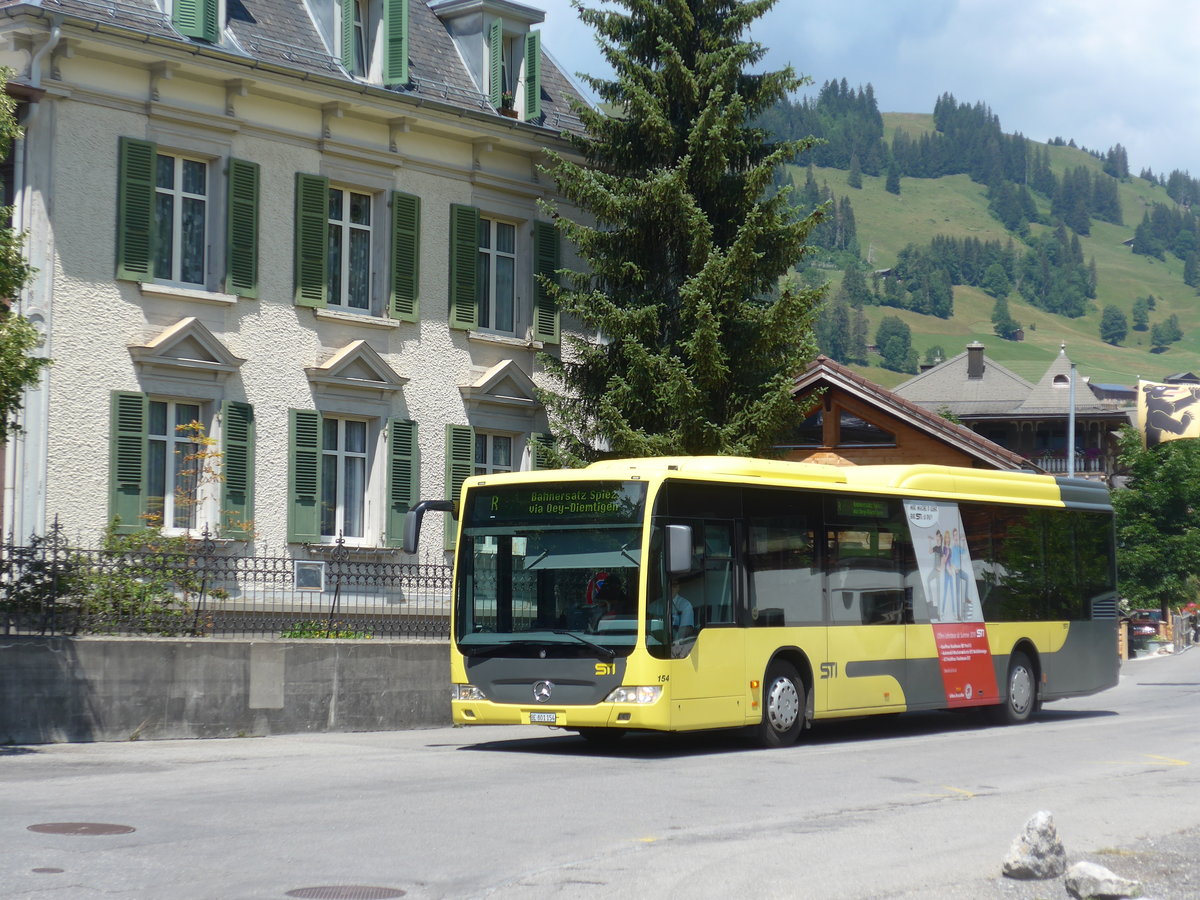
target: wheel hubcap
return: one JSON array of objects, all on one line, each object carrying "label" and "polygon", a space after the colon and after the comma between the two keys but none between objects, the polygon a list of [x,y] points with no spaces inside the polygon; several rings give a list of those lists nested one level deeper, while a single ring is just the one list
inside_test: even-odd
[{"label": "wheel hubcap", "polygon": [[783,733],[793,727],[799,715],[800,707],[800,698],[795,685],[789,678],[778,678],[771,684],[768,694],[766,711],[768,720],[772,728]]},{"label": "wheel hubcap", "polygon": [[1028,669],[1021,667],[1015,668],[1011,676],[1009,701],[1012,709],[1019,714],[1023,714],[1029,709],[1033,693],[1032,677]]}]

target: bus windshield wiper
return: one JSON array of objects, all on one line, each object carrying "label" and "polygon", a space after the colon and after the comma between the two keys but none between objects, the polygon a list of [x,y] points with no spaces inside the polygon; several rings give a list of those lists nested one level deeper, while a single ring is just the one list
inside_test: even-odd
[{"label": "bus windshield wiper", "polygon": [[555,629],[550,633],[567,636],[572,638],[600,653],[610,659],[614,659],[616,655],[616,651],[587,639],[572,631]]}]

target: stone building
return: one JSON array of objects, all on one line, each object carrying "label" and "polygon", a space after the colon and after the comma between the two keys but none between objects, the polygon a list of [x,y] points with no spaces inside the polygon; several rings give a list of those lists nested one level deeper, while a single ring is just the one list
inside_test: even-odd
[{"label": "stone building", "polygon": [[398,546],[402,514],[417,496],[443,497],[470,474],[535,466],[535,436],[547,426],[536,396],[538,351],[557,352],[561,323],[534,276],[563,265],[557,231],[539,201],[554,200],[554,183],[539,171],[547,149],[570,152],[562,132],[581,128],[569,102],[579,94],[539,41],[542,11],[505,0],[64,0],[0,3],[0,62],[9,66],[25,135],[10,155],[5,181],[37,275],[19,308],[43,329],[53,366],[24,402],[23,435],[8,447],[4,484],[4,530],[22,539],[57,520],[73,535],[95,538],[116,517],[122,531],[160,522],[169,532],[247,540],[304,558],[340,541],[364,554]]}]

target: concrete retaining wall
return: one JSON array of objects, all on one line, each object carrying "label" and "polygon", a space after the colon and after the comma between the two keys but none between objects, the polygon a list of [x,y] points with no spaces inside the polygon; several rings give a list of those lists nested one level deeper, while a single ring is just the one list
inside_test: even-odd
[{"label": "concrete retaining wall", "polygon": [[0,640],[0,743],[21,744],[58,742],[251,736],[291,733],[389,730],[449,725],[448,654],[445,644],[361,641],[270,641],[131,638],[52,638],[11,637]]}]

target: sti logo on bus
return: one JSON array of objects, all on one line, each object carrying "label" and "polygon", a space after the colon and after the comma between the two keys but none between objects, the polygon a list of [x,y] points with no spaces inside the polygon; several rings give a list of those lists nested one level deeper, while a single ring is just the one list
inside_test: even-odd
[{"label": "sti logo on bus", "polygon": [[826,661],[820,664],[821,678],[823,680],[837,678],[838,666],[837,662]]},{"label": "sti logo on bus", "polygon": [[615,663],[607,663],[599,662],[595,664],[595,675],[599,677],[600,676],[615,675],[616,671],[616,667]]}]

